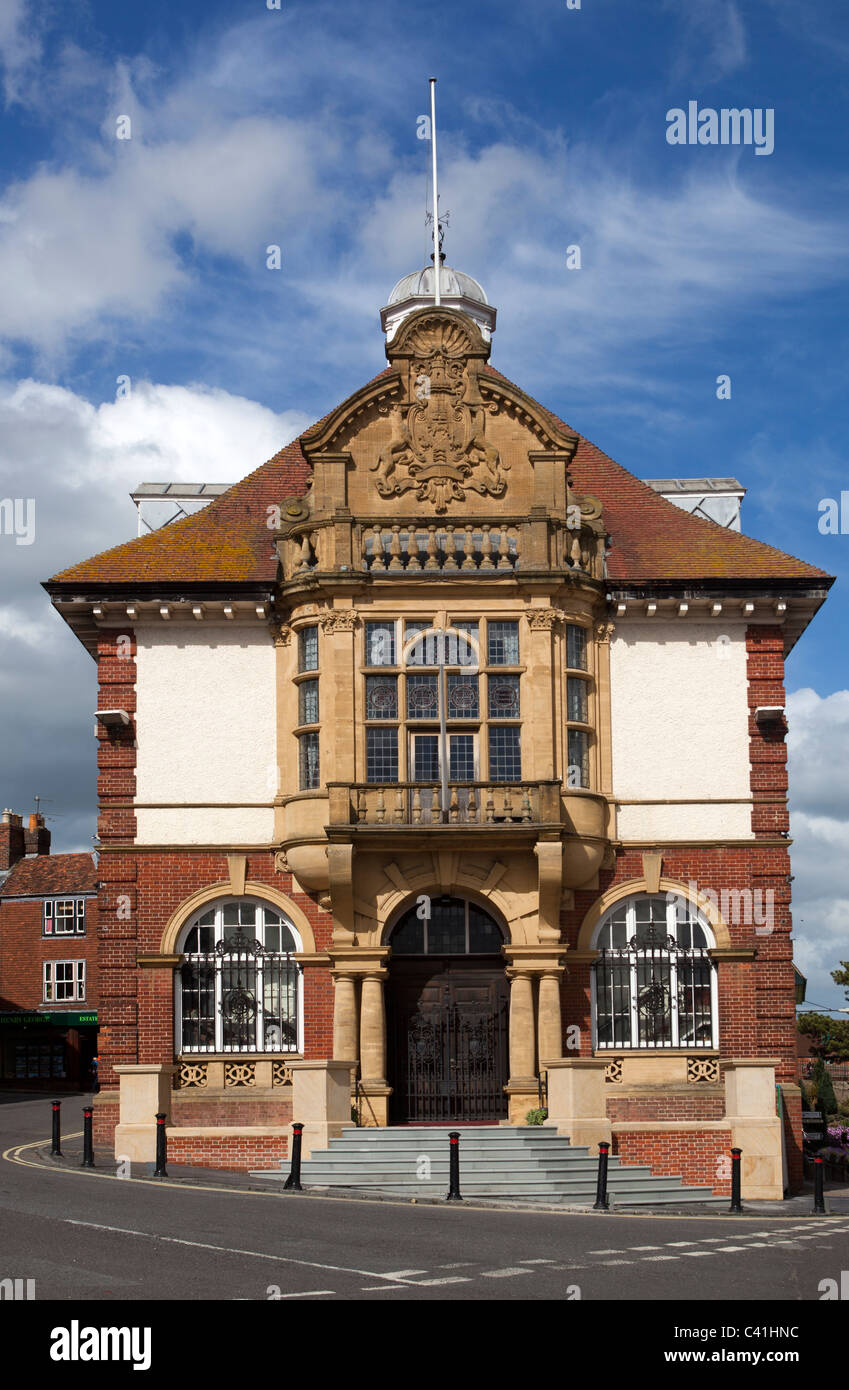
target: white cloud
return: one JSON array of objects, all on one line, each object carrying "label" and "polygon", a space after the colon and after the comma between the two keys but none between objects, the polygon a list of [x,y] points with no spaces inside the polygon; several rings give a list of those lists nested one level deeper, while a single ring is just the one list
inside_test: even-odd
[{"label": "white cloud", "polygon": [[0,497],[36,498],[36,540],[31,546],[17,546],[11,536],[0,536],[0,573],[4,580],[4,594],[11,602],[17,589],[27,613],[44,604],[36,584],[57,570],[135,535],[136,517],[127,494],[140,481],[236,482],[271,456],[312,422],[297,411],[278,415],[258,403],[218,390],[137,382],[127,397],[97,406],[67,389],[30,379],[0,390]]},{"label": "white cloud", "polygon": [[[428,146],[415,140],[416,101],[404,94],[410,112],[408,139],[398,134],[396,110],[402,76],[389,61],[376,88],[367,86],[394,45],[392,31],[348,38],[305,14],[298,16],[298,62],[284,67],[277,93],[269,80],[268,35],[292,33],[254,20],[198,42],[173,80],[140,61],[115,65],[86,140],[71,141],[66,165],[41,167],[9,189],[0,207],[0,337],[35,346],[51,366],[63,350],[121,329],[140,336],[155,318],[179,332],[187,302],[202,303],[207,319],[218,309],[209,257],[234,259],[254,290],[264,274],[266,245],[283,247],[282,285],[308,300],[315,314],[299,328],[316,363],[361,363],[364,349],[379,353],[375,319],[394,279],[427,255],[422,219]],[[722,166],[662,145],[665,178],[649,177],[638,149],[627,155],[598,135],[591,144],[572,143],[527,119],[507,121],[509,108],[485,145],[472,151],[447,133],[441,144],[441,205],[455,213],[447,240],[448,260],[479,277],[498,307],[512,357],[533,365],[542,389],[552,380],[605,383],[627,354],[648,341],[668,351],[720,333],[740,309],[822,287],[844,274],[847,252],[843,225],[818,215],[809,199],[747,186],[739,149]],[[724,2],[716,14],[688,19],[706,52],[742,59],[745,47],[736,7]],[[351,99],[343,114],[330,106],[336,94],[315,72],[326,72],[329,52],[348,80]],[[131,115],[133,139],[115,140],[115,116]],[[583,269],[566,270],[566,246],[581,244]],[[658,96],[657,131],[663,132],[665,104]],[[556,334],[558,354],[539,348]]]},{"label": "white cloud", "polygon": [[36,29],[37,17],[33,15],[31,5],[27,6],[27,0],[0,0],[0,65],[3,69],[3,84],[5,101],[7,106],[20,99],[22,86],[28,74],[41,55],[41,43]]},{"label": "white cloud", "polygon": [[793,886],[794,954],[798,966],[808,977],[808,1000],[835,1007],[843,1005],[842,993],[829,976],[840,960],[849,959],[849,728],[849,689],[824,697],[808,687],[788,695],[788,741],[791,818]]},{"label": "white cloud", "polygon": [[693,4],[692,0],[665,0],[665,8],[681,15],[682,34],[670,75],[672,82],[687,77],[702,84],[717,81],[740,69],[747,61],[746,31],[736,0],[712,0],[709,5]]}]

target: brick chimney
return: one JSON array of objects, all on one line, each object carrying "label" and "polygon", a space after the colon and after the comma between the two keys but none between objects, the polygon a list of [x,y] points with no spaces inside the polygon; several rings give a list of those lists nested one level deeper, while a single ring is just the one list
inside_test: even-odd
[{"label": "brick chimney", "polygon": [[43,815],[36,813],[31,813],[29,817],[29,824],[24,833],[26,856],[50,855],[51,832],[46,828]]},{"label": "brick chimney", "polygon": [[22,817],[14,813],[9,809],[5,809],[0,818],[0,873],[9,870],[21,859],[25,856],[26,850],[25,834],[22,823]]}]

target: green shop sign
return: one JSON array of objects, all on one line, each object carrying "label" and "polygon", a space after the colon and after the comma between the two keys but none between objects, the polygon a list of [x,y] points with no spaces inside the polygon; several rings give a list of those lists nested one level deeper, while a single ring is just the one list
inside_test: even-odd
[{"label": "green shop sign", "polygon": [[83,1012],[22,1012],[0,1013],[0,1026],[29,1026],[33,1025],[65,1027],[78,1027],[88,1025],[97,1025],[98,1020],[97,1011]]}]

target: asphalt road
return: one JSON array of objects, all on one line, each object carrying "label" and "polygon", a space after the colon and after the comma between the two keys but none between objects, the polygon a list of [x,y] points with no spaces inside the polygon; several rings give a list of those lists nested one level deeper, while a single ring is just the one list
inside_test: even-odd
[{"label": "asphalt road", "polygon": [[[741,1303],[764,1299],[774,1304],[821,1301],[823,1281],[849,1270],[849,1216],[775,1216],[575,1214],[497,1210],[240,1190],[211,1175],[204,1183],[187,1185],[176,1174],[167,1180],[120,1179],[102,1169],[93,1173],[49,1164],[32,1144],[49,1135],[49,1099],[20,1101],[0,1103],[0,1278],[34,1279],[36,1299],[84,1302],[91,1300],[408,1301],[642,1300]],[[772,1308],[770,1322],[792,1321],[792,1309]],[[65,1107],[69,1120],[77,1107],[73,1099]]]}]

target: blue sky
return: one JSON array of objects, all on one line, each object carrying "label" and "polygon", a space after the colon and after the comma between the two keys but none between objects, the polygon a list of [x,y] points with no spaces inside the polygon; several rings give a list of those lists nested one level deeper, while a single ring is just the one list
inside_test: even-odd
[{"label": "blue sky", "polygon": [[[789,661],[796,933],[815,1002],[842,1003],[827,970],[849,951],[849,785],[846,573],[849,536],[819,534],[819,502],[848,490],[846,365],[849,345],[849,13],[844,0],[583,0],[578,11],[561,0],[444,4],[243,3],[0,3],[4,130],[0,162],[0,497],[36,497],[39,523],[31,546],[0,534],[0,696],[18,735],[1,762],[4,804],[27,811],[36,791],[48,800],[57,851],[88,846],[93,829],[92,665],[48,607],[37,583],[64,565],[135,534],[129,489],[144,478],[235,480],[385,365],[378,313],[397,277],[425,263],[429,143],[416,139],[417,117],[428,109],[428,76],[438,76],[441,208],[450,210],[447,260],[477,277],[500,312],[492,361],[640,477],[735,475],[745,484],[744,529],[839,576],[836,589]],[[669,145],[666,112],[694,100],[701,106],[774,109],[775,149]],[[266,268],[266,246],[281,246],[281,270]],[[566,247],[581,246],[581,270],[567,269]],[[719,374],[731,376],[731,400],[716,399]],[[132,396],[116,402],[116,379],[130,376]],[[118,117],[130,116],[131,139],[116,139]]]}]

